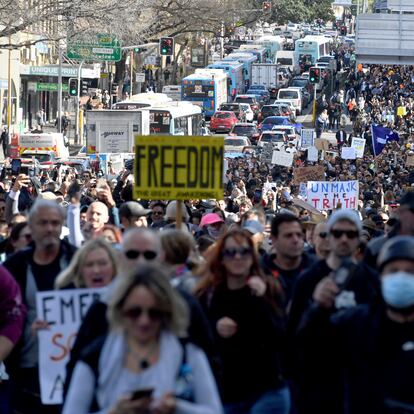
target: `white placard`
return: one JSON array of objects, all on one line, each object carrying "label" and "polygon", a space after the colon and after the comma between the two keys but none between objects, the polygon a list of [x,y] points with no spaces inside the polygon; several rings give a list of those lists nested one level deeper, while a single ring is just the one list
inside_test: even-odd
[{"label": "white placard", "polygon": [[347,147],[343,146],[341,150],[341,158],[344,159],[355,159],[356,157],[356,151],[354,147]]},{"label": "white placard", "polygon": [[272,160],[272,164],[279,165],[287,167],[291,167],[292,166],[294,154],[293,153],[289,153],[282,151],[273,151]]},{"label": "white placard", "polygon": [[63,388],[70,351],[75,341],[78,329],[91,304],[100,297],[107,289],[77,289],[54,291],[39,292],[36,296],[36,300],[37,318],[48,322],[50,329],[38,331],[39,351],[39,375],[42,403],[46,405],[57,404],[62,404],[63,400]]},{"label": "white placard", "polygon": [[141,83],[145,82],[145,73],[136,73],[136,82]]},{"label": "white placard", "polygon": [[316,147],[313,146],[308,148],[307,156],[307,160],[311,162],[317,162],[318,160],[318,149],[317,151]]},{"label": "white placard", "polygon": [[301,140],[300,145],[301,149],[305,149],[313,146],[314,144],[314,130],[312,129],[302,129],[301,132]]},{"label": "white placard", "polygon": [[320,210],[327,210],[336,209],[339,202],[344,209],[358,209],[359,191],[359,183],[356,179],[350,181],[338,181],[334,182],[316,181],[308,181],[307,186],[307,202],[317,209]]},{"label": "white placard", "polygon": [[356,159],[357,158],[363,158],[365,146],[366,144],[366,139],[362,138],[353,137],[352,140],[351,147],[355,148]]}]

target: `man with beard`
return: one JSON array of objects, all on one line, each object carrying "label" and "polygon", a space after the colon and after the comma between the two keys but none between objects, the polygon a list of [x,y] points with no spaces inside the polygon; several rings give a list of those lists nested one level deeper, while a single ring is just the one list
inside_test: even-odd
[{"label": "man with beard", "polygon": [[[313,337],[309,335],[305,339],[297,340],[296,333],[301,324],[322,312],[333,312],[339,309],[352,307],[362,303],[372,303],[379,295],[379,284],[378,277],[375,271],[364,264],[358,264],[354,257],[359,247],[362,224],[357,214],[352,210],[336,210],[327,222],[327,237],[330,247],[330,251],[326,259],[319,260],[301,274],[298,279],[294,290],[288,324],[288,332],[291,343],[291,367],[296,389],[299,393],[300,398],[296,401],[299,414],[319,412],[321,414],[341,413],[337,404],[340,399],[340,392],[334,379],[335,372],[332,368],[332,362],[337,357],[335,350],[325,345],[328,341],[324,329]],[[339,274],[347,273],[345,280],[339,280]],[[334,304],[331,300],[332,292],[336,292]]]},{"label": "man with beard", "polygon": [[18,283],[22,293],[23,301],[27,308],[27,316],[22,339],[14,352],[13,362],[8,369],[18,395],[15,402],[15,410],[23,414],[46,414],[59,412],[57,406],[45,406],[41,404],[39,393],[37,330],[45,328],[44,322],[37,321],[36,308],[36,292],[53,290],[56,276],[68,266],[75,251],[75,247],[63,240],[59,240],[65,216],[64,210],[54,201],[38,199],[30,210],[29,217],[29,224],[33,242],[28,248],[16,253],[6,260],[4,265],[14,277]]}]

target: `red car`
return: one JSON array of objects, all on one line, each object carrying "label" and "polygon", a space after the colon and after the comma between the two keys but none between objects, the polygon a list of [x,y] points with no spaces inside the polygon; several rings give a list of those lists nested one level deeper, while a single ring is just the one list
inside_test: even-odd
[{"label": "red car", "polygon": [[212,115],[210,122],[210,132],[227,132],[231,130],[234,124],[236,124],[239,120],[234,112],[228,111],[217,111]]}]

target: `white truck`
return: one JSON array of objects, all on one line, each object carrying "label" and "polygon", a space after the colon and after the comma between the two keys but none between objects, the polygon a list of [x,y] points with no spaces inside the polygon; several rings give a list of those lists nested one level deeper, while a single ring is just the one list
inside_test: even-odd
[{"label": "white truck", "polygon": [[257,64],[252,64],[251,81],[251,85],[265,85],[269,91],[271,99],[276,99],[277,93],[280,88],[287,87],[288,83],[288,79],[280,72],[278,70],[278,65],[275,64],[259,63]]},{"label": "white truck", "polygon": [[149,135],[150,125],[150,117],[149,110],[145,108],[135,110],[94,110],[86,112],[86,126],[87,130],[86,147],[87,154],[104,153],[134,153],[135,135]]},{"label": "white truck", "polygon": [[295,52],[291,50],[280,50],[282,51],[277,51],[276,54],[275,62],[277,65],[284,66],[288,67],[292,74],[296,75],[300,73],[300,66],[298,62],[296,61],[295,56]]},{"label": "white truck", "polygon": [[52,163],[57,158],[69,157],[68,142],[62,133],[28,133],[26,134],[21,134],[18,141],[18,153],[23,158],[30,158],[34,157],[42,163]]}]

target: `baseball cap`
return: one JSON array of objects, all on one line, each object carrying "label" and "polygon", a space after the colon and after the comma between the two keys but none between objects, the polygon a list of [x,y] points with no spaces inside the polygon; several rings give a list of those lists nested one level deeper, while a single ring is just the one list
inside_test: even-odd
[{"label": "baseball cap", "polygon": [[342,210],[337,210],[333,212],[333,213],[328,220],[327,225],[328,225],[328,229],[329,233],[331,231],[333,226],[340,221],[348,221],[352,223],[356,226],[359,233],[361,233],[362,229],[362,223],[358,215],[354,210],[344,209]]},{"label": "baseball cap", "polygon": [[225,222],[223,220],[218,214],[214,213],[208,213],[204,215],[203,216],[200,222],[200,227],[201,227],[221,222],[221,223]]},{"label": "baseball cap", "polygon": [[139,217],[148,215],[151,211],[150,209],[146,209],[139,203],[135,201],[129,201],[122,204],[119,209],[119,215],[120,217],[124,217],[128,219],[132,217]]}]

